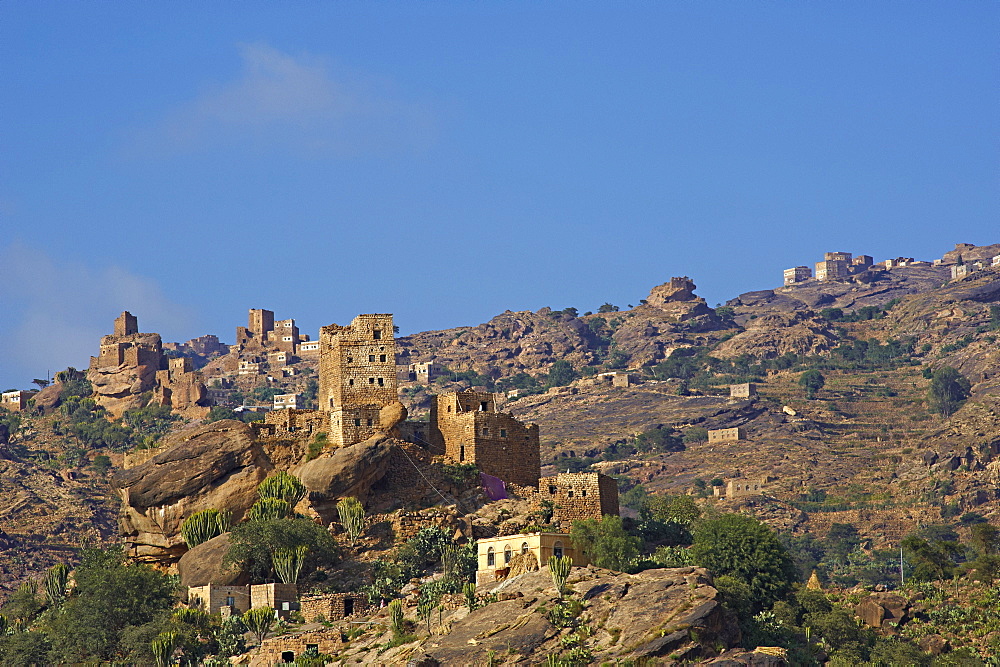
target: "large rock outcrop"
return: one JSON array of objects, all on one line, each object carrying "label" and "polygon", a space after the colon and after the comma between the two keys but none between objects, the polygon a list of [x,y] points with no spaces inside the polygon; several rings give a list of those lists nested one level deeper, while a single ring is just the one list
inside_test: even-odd
[{"label": "large rock outcrop", "polygon": [[172,562],[187,549],[179,532],[183,520],[195,512],[210,508],[231,510],[235,523],[257,499],[256,486],[275,468],[248,425],[234,420],[224,420],[172,435],[163,445],[164,451],[138,466],[117,472],[112,482],[123,500],[120,528],[132,548],[133,555],[145,560]]},{"label": "large rock outcrop", "polygon": [[223,561],[230,544],[229,533],[225,533],[209,540],[187,551],[180,559],[177,564],[181,587],[200,586],[212,583],[220,585],[244,585],[250,583],[248,575],[242,570],[223,566]]},{"label": "large rock outcrop", "polygon": [[773,313],[747,321],[746,330],[720,344],[713,352],[713,356],[721,358],[729,358],[747,355],[763,359],[775,358],[787,353],[802,355],[813,355],[827,350],[836,345],[837,339],[826,323],[804,312],[796,313]]}]

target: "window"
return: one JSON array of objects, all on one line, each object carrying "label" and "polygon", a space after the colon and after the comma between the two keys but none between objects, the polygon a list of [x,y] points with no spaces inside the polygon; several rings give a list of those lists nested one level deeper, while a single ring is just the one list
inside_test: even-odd
[{"label": "window", "polygon": [[495,566],[495,552],[494,547],[490,546],[487,552],[487,566],[490,567]]},{"label": "window", "polygon": [[350,387],[354,385],[354,379],[349,379],[348,383]]},{"label": "window", "polygon": [[353,358],[350,356],[348,356],[347,359],[347,363],[353,363]]},{"label": "window", "polygon": [[584,497],[588,496],[587,495],[586,489],[581,491],[581,496]]},{"label": "window", "polygon": [[464,462],[465,460],[465,446],[463,445],[464,446],[460,446],[460,462]]},{"label": "window", "polygon": [[481,402],[480,405],[480,411],[487,411],[488,409],[488,403],[486,402]]},{"label": "window", "polygon": [[369,355],[369,362],[375,362],[375,355]]},{"label": "window", "polygon": [[374,383],[375,385],[375,378],[371,377],[369,379],[369,384],[373,385]]},{"label": "window", "polygon": [[557,487],[553,485],[549,485],[549,493],[554,496],[557,492]]},{"label": "window", "polygon": [[380,356],[379,354],[379,361],[381,362],[385,362],[387,361],[387,357],[385,354],[381,354]]},{"label": "window", "polygon": [[521,554],[527,554],[529,550],[529,547],[527,542],[523,542],[521,546]]},{"label": "window", "polygon": [[485,426],[482,430],[482,435],[485,436],[489,436],[489,428],[485,428]]},{"label": "window", "polygon": [[384,386],[384,378],[380,377],[378,379],[378,385],[380,386]]},{"label": "window", "polygon": [[361,423],[361,421],[358,417],[358,419],[354,419],[354,426],[359,427],[360,427]]},{"label": "window", "polygon": [[371,427],[372,425],[373,427],[373,420],[371,419],[367,419],[367,426]]},{"label": "window", "polygon": [[504,561],[505,565],[509,564],[511,560],[512,556],[512,550],[510,546],[506,544],[504,551]]},{"label": "window", "polygon": [[377,340],[381,339],[382,335],[382,334],[381,330],[376,329],[374,330],[373,331],[373,337],[376,341]]},{"label": "window", "polygon": [[505,438],[507,437],[507,433],[506,429],[500,429],[500,436],[501,438]]},{"label": "window", "polygon": [[558,558],[563,557],[563,545],[561,541],[556,541],[553,546],[553,555]]},{"label": "window", "polygon": [[574,496],[574,492],[571,490],[569,490],[566,497],[571,498]]},{"label": "window", "polygon": [[233,596],[227,596],[226,599],[226,606],[235,606],[235,600]]}]

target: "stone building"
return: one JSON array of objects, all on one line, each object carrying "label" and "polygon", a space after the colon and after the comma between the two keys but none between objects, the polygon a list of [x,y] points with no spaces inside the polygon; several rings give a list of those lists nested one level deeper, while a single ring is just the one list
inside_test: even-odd
[{"label": "stone building", "polygon": [[874,265],[873,257],[866,255],[860,255],[853,258],[850,263],[851,267],[857,270],[865,270]]},{"label": "stone building", "polygon": [[396,375],[394,326],[391,314],[359,314],[348,327],[334,324],[320,328],[319,410],[329,413],[331,440],[335,447],[350,445],[373,436],[380,428],[380,409],[398,401]]},{"label": "stone building", "polygon": [[595,385],[606,384],[615,387],[621,387],[626,388],[634,385],[638,383],[638,377],[627,372],[617,371],[610,372],[600,373],[595,376],[593,381]]},{"label": "stone building", "polygon": [[298,610],[298,593],[296,584],[272,583],[249,585],[251,608],[267,606],[275,610],[279,617],[285,618],[293,611]]},{"label": "stone building", "polygon": [[724,496],[730,498],[741,497],[751,495],[759,495],[765,492],[767,485],[774,480],[766,476],[761,477],[744,479],[742,478],[730,480],[726,484],[724,493],[722,487],[717,486],[712,488],[714,495],[718,497]]},{"label": "stone building", "polygon": [[[836,280],[844,278],[849,275],[848,265],[847,261],[841,260],[824,260],[815,264],[815,275],[817,280],[821,281]],[[840,253],[827,253],[827,255],[834,254],[842,254]]]},{"label": "stone building", "polygon": [[586,473],[560,473],[556,476],[541,478],[538,483],[538,502],[549,501],[553,502],[553,512],[552,523],[558,525],[564,530],[572,526],[573,521],[591,519],[601,520],[604,515],[618,516],[620,510],[618,484],[614,478],[600,473],[590,472]]},{"label": "stone building", "polygon": [[277,664],[287,664],[294,663],[296,659],[311,649],[323,654],[336,655],[344,649],[341,630],[333,628],[314,630],[285,634],[275,637],[264,639],[259,649],[250,656],[249,667],[272,667]]},{"label": "stone building", "polygon": [[417,382],[428,385],[436,374],[435,366],[433,362],[419,362],[408,365],[408,380]]},{"label": "stone building", "polygon": [[535,532],[530,533],[479,539],[477,543],[478,555],[476,582],[480,585],[497,580],[497,570],[505,570],[510,564],[515,554],[532,554],[541,567],[547,567],[550,556],[571,558],[575,567],[586,567],[590,562],[587,556],[575,548],[568,534],[560,533]]},{"label": "stone building", "polygon": [[355,593],[332,593],[303,597],[300,602],[301,612],[307,622],[314,622],[320,617],[328,621],[337,621],[351,616],[356,613],[364,613],[369,608],[367,595]]},{"label": "stone building", "polygon": [[798,266],[783,270],[784,285],[789,285],[807,280],[812,277],[812,270],[806,266]]},{"label": "stone building", "polygon": [[138,332],[137,318],[125,310],[114,322],[114,334],[102,337],[99,356],[91,357],[87,377],[94,389],[96,402],[116,416],[120,416],[127,409],[141,407],[145,403],[142,394],[153,390],[158,403],[186,413],[190,417],[200,417],[207,413],[208,398],[207,391],[187,357],[168,359],[164,354],[160,334]]},{"label": "stone building", "polygon": [[747,383],[730,385],[730,398],[734,398],[745,399],[752,398],[757,396],[757,388],[755,383]]},{"label": "stone building", "polygon": [[852,261],[852,253],[844,252],[826,252],[824,255],[824,261],[841,261],[850,264]]},{"label": "stone building", "polygon": [[199,608],[211,614],[234,615],[243,614],[251,608],[250,590],[247,585],[228,586],[213,584],[188,588],[188,606]]},{"label": "stone building", "polygon": [[431,405],[429,440],[433,452],[443,454],[451,463],[473,463],[482,472],[521,486],[537,486],[540,474],[539,431],[536,424],[525,425],[510,414],[498,411],[496,394],[470,390],[437,395]]},{"label": "stone building", "polygon": [[259,427],[261,436],[281,438],[288,437],[298,437],[305,433],[329,432],[329,417],[324,413],[312,410],[289,408],[267,412],[264,416],[264,422]]},{"label": "stone building", "polygon": [[737,441],[745,439],[745,434],[742,428],[738,427],[736,428],[720,429],[708,430],[708,440],[709,444]]}]

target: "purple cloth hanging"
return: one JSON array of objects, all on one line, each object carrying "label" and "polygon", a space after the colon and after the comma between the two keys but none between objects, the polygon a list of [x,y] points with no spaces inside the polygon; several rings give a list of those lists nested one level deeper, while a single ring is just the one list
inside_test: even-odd
[{"label": "purple cloth hanging", "polygon": [[494,476],[488,475],[484,473],[480,473],[482,484],[485,491],[489,498],[494,501],[508,498],[505,482],[499,478]]}]

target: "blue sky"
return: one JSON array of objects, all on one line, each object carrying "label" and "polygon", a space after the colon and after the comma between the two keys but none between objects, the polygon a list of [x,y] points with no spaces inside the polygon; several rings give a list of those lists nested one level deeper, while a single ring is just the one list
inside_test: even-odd
[{"label": "blue sky", "polygon": [[305,333],[364,312],[393,312],[404,333],[482,322],[504,310],[634,304],[673,275],[690,275],[711,305],[746,291],[777,286],[783,268],[817,261],[826,250],[936,258],[957,242],[1000,243],[1000,121],[1000,4],[993,2],[665,2],[659,3],[471,2],[154,2],[132,3],[5,0],[0,9],[0,389],[28,386],[31,379],[70,365],[84,367],[121,309],[136,313],[142,331],[158,331],[170,342],[213,332],[229,343],[253,306],[296,319]]}]

